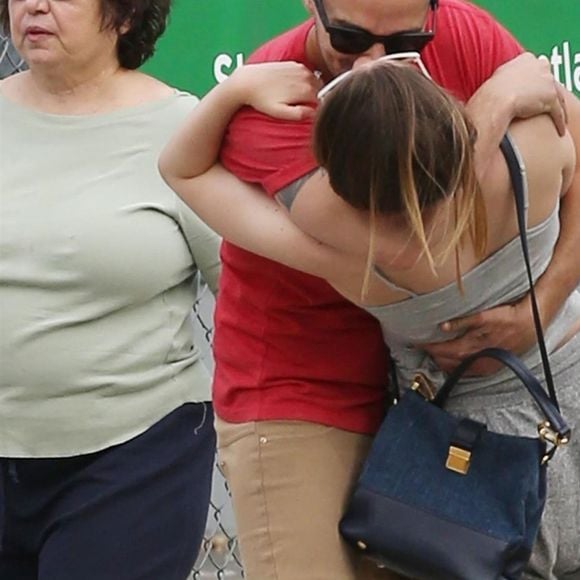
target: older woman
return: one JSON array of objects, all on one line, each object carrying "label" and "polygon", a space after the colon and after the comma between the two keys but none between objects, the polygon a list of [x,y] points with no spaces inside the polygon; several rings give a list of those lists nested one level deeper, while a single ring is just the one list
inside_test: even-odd
[{"label": "older woman", "polygon": [[193,280],[199,270],[214,291],[218,274],[218,237],[190,212],[158,176],[155,159],[163,145],[197,100],[135,70],[153,53],[155,41],[164,31],[170,0],[0,0],[0,21],[30,69],[0,82],[0,112],[2,140],[9,143],[0,156],[1,250],[0,254],[1,356],[0,391],[0,576],[3,580],[184,579],[188,575],[201,542],[207,514],[215,443],[208,377],[194,342],[190,316],[195,297]]}]

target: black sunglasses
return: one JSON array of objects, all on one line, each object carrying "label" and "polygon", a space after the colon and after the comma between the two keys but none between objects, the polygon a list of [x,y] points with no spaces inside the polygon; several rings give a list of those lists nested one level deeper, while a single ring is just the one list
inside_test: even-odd
[{"label": "black sunglasses", "polygon": [[420,30],[403,31],[385,36],[377,36],[363,29],[352,26],[331,24],[329,20],[323,4],[323,0],[313,0],[324,27],[330,38],[330,44],[335,50],[344,54],[361,54],[377,43],[383,44],[386,54],[402,52],[419,52],[434,38],[436,30],[436,11],[439,0],[430,0],[430,9],[433,14],[431,30],[426,31]]}]

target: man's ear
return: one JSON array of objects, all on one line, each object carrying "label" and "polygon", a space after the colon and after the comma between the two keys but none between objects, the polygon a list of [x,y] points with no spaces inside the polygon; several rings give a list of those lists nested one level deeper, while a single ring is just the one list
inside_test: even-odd
[{"label": "man's ear", "polygon": [[315,8],[312,0],[303,0],[303,3],[306,9],[311,16],[314,16],[315,14]]}]

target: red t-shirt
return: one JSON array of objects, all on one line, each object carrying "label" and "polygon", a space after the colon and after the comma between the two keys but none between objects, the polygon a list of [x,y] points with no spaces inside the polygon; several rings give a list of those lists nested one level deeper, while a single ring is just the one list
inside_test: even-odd
[{"label": "red t-shirt", "polygon": [[[232,423],[256,420],[302,420],[330,425],[360,433],[374,433],[383,416],[387,366],[386,350],[378,323],[368,314],[345,300],[324,281],[247,252],[225,241],[221,252],[223,267],[216,309],[214,351],[216,365],[214,379],[214,405],[219,416]],[[520,53],[521,48],[511,35],[481,9],[460,0],[441,0],[438,11],[436,37],[423,52],[422,57],[434,80],[465,102],[497,67]],[[316,167],[310,148],[312,121],[286,122],[270,118],[246,107],[238,113],[230,124],[221,153],[222,163],[241,179],[261,185],[271,195]],[[308,21],[263,45],[247,62],[294,60],[312,68],[305,55],[305,41],[313,22]]]}]

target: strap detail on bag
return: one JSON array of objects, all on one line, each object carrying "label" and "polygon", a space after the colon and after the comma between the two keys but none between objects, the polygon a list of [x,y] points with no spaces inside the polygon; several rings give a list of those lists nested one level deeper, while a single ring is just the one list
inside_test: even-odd
[{"label": "strap detail on bag", "polygon": [[446,468],[462,475],[466,475],[469,469],[472,452],[480,438],[482,432],[486,429],[486,425],[468,418],[463,418],[460,421],[451,439],[446,464]]},{"label": "strap detail on bag", "polygon": [[527,183],[525,177],[525,167],[512,143],[510,136],[506,134],[502,140],[500,148],[506,160],[515,197],[519,233],[530,289],[533,318],[547,386],[550,397],[555,406],[559,411],[559,406],[550,365],[535,293],[533,277],[530,263],[527,239],[527,225],[525,205],[527,194]]},{"label": "strap detail on bag", "polygon": [[[527,182],[525,178],[525,166],[507,133],[500,144],[500,148],[506,160],[515,197],[519,232],[530,290],[532,311],[546,383],[551,401],[559,412],[559,407],[541,322],[534,286],[527,241],[527,229],[525,205],[527,194]],[[554,426],[554,423],[548,420],[537,427],[541,439],[553,444],[553,448],[544,456],[543,462],[547,462],[553,455],[557,447],[568,442],[570,436],[570,432],[562,439],[559,432]]]}]

